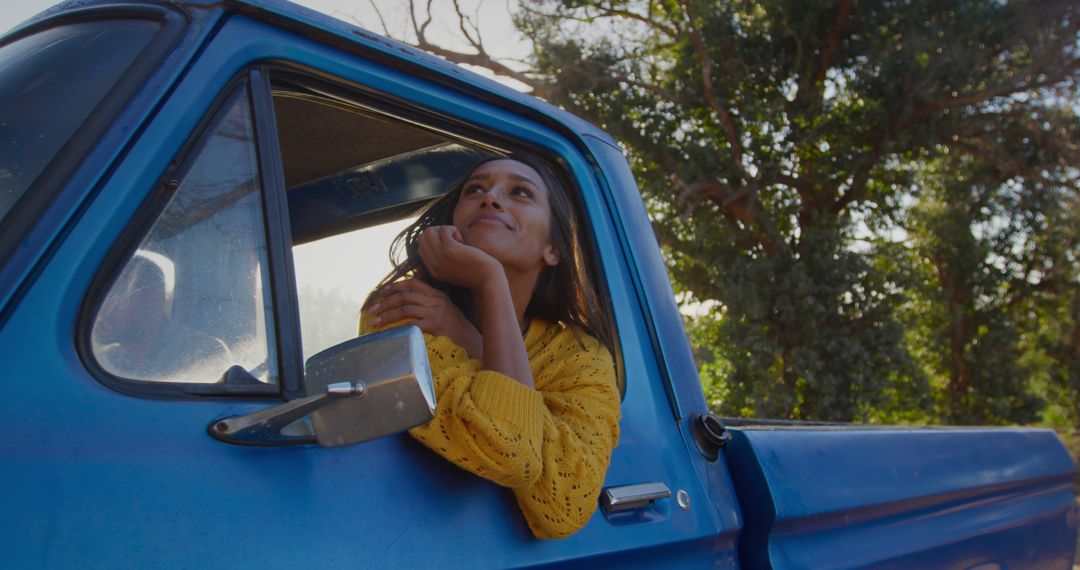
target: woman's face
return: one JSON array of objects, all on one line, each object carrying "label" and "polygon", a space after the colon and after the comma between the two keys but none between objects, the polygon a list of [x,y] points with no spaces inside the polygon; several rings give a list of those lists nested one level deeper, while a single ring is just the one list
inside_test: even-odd
[{"label": "woman's face", "polygon": [[500,261],[506,268],[523,272],[538,271],[546,265],[557,265],[558,255],[550,241],[551,210],[549,200],[549,190],[538,173],[526,164],[510,159],[501,159],[484,163],[475,169],[466,180],[453,214],[453,223],[461,233],[466,244],[479,248]]}]

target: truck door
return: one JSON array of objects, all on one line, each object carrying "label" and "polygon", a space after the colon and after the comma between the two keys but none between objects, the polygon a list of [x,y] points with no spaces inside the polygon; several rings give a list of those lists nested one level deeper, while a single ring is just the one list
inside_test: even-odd
[{"label": "truck door", "polygon": [[[0,332],[13,397],[0,406],[21,437],[0,445],[9,466],[4,470],[6,526],[18,566],[325,567],[514,567],[593,563],[626,567],[734,566],[734,517],[722,517],[672,411],[630,271],[618,244],[615,198],[600,185],[595,164],[568,130],[536,113],[532,118],[439,82],[422,79],[359,46],[330,47],[255,17],[229,16],[130,145],[118,150],[98,190],[11,311]],[[206,432],[220,418],[255,412],[303,395],[304,359],[355,334],[359,305],[383,270],[370,259],[385,255],[393,231],[480,155],[522,149],[542,155],[567,179],[590,233],[593,261],[616,327],[620,378],[624,384],[622,434],[605,483],[615,494],[639,483],[667,493],[620,511],[598,510],[584,530],[563,541],[533,539],[509,491],[452,466],[403,434],[332,450],[314,445],[246,446],[219,442]]]}]

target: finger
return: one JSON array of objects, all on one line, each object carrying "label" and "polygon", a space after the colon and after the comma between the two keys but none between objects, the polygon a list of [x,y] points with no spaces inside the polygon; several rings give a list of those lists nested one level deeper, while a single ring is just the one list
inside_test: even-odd
[{"label": "finger", "polygon": [[453,225],[445,225],[441,226],[438,226],[439,240],[441,245],[445,247],[448,242],[452,243],[455,242],[462,242],[463,239],[457,227]]},{"label": "finger", "polygon": [[401,292],[408,291],[435,296],[444,296],[442,292],[423,281],[419,279],[413,278],[392,283],[383,288],[380,293],[380,298]]},{"label": "finger", "polygon": [[419,242],[419,254],[421,259],[430,270],[432,264],[437,263],[437,253],[439,249],[438,241],[439,241],[438,231],[433,227],[425,230],[421,235]]},{"label": "finger", "polygon": [[464,240],[460,232],[456,226],[450,225],[443,227],[442,234],[442,240],[444,245],[454,244],[452,245],[464,244]]},{"label": "finger", "polygon": [[474,247],[468,245],[461,239],[456,239],[454,235],[457,229],[452,227],[444,233],[443,248],[443,254],[448,256],[459,255],[463,255],[467,250],[466,248]]},{"label": "finger", "polygon": [[418,251],[421,262],[434,277],[438,272],[438,261],[437,256],[433,253],[433,249],[431,245],[427,243],[421,243]]},{"label": "finger", "polygon": [[432,227],[427,229],[422,236],[420,243],[421,248],[427,247],[430,250],[436,250],[440,248],[441,237],[440,233],[436,227]]},{"label": "finger", "polygon": [[456,243],[452,238],[448,237],[451,226],[433,226],[424,231],[425,239],[421,241],[419,250],[420,256],[429,270],[438,278],[442,278],[449,260],[448,255],[450,244]]},{"label": "finger", "polygon": [[387,323],[393,323],[401,321],[421,321],[426,319],[430,314],[430,308],[418,305],[403,305],[383,311],[372,320],[372,325]]},{"label": "finger", "polygon": [[418,243],[422,246],[426,244],[430,244],[431,241],[436,238],[437,233],[434,226],[425,229],[419,236]]},{"label": "finger", "polygon": [[392,283],[383,288],[380,293],[380,297],[384,297],[401,292],[408,291],[417,291],[416,280],[412,279],[409,279]]},{"label": "finger", "polygon": [[450,238],[457,242],[464,244],[464,240],[462,235],[459,229],[455,226],[449,226],[450,230]]},{"label": "finger", "polygon": [[419,279],[410,279],[409,284],[410,290],[426,295],[441,298],[448,298],[442,291]]},{"label": "finger", "polygon": [[437,305],[441,299],[424,293],[412,291],[399,291],[384,297],[374,306],[371,309],[374,314],[381,314],[387,310],[407,305],[413,305],[425,307],[431,307]]}]

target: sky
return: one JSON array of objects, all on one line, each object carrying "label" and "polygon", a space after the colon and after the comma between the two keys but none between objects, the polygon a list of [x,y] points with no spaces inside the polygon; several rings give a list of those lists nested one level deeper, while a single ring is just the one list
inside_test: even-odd
[{"label": "sky", "polygon": [[[358,24],[379,33],[383,33],[376,7],[391,29],[391,35],[399,37],[405,32],[406,3],[402,0],[292,0],[296,3],[346,21]],[[509,3],[514,0],[464,0],[462,4],[470,15],[475,17],[484,31],[484,42],[501,57],[522,58],[528,53],[528,47],[516,34],[511,21]],[[0,13],[0,34],[5,33],[15,26],[51,6],[59,4],[61,0],[5,0]],[[432,39],[447,47],[460,48],[464,46],[460,39],[461,34],[457,27],[457,20],[448,13],[450,2],[436,2],[437,17],[433,21],[430,31]]]},{"label": "sky", "polygon": [[17,25],[49,7],[59,3],[57,0],[21,0],[17,2],[13,1],[6,1],[0,13],[0,34],[5,33]]}]

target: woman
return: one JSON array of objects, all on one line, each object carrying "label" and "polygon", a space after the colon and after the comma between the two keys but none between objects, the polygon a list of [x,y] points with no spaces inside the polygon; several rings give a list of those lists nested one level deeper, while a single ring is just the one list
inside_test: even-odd
[{"label": "woman", "polygon": [[463,183],[430,207],[394,243],[405,248],[406,258],[387,276],[366,303],[362,330],[409,321],[424,330],[437,396],[435,419],[410,431],[413,437],[458,466],[512,490],[531,530],[539,538],[563,538],[579,530],[591,517],[618,434],[619,400],[607,326],[582,257],[572,207],[562,187],[543,165],[524,157],[497,157],[482,162],[469,173]]}]

